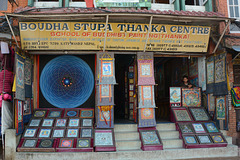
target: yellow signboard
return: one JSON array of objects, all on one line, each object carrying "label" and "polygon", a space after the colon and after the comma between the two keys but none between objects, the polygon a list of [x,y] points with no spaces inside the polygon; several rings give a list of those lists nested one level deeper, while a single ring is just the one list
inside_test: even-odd
[{"label": "yellow signboard", "polygon": [[[20,22],[19,26],[20,30],[21,42],[22,48],[28,50],[98,50],[98,51],[103,49],[105,37],[105,32],[106,34],[106,50],[118,50],[143,51],[146,43],[149,25],[150,24],[122,23],[109,23],[107,26],[107,33],[105,30],[105,23],[97,22],[98,23],[90,22]],[[153,24],[152,23],[147,45],[146,51],[194,52],[207,52],[210,32],[211,27],[199,26],[175,25]]]}]

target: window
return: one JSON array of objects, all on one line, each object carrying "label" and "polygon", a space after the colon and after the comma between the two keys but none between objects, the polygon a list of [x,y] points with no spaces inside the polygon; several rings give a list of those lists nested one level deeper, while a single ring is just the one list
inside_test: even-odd
[{"label": "window", "polygon": [[86,2],[83,0],[69,0],[72,2]]},{"label": "window", "polygon": [[170,1],[168,0],[152,0],[152,3],[157,3],[166,4],[170,4]]},{"label": "window", "polygon": [[[239,4],[240,6],[239,1],[240,0],[228,0],[228,9],[229,17],[232,18],[236,18],[238,22],[240,20],[239,9]],[[233,23],[231,24],[230,25],[230,31],[233,32],[240,32],[240,28],[235,24]]]},{"label": "window", "polygon": [[199,6],[203,6],[203,4],[204,4],[206,0],[186,0],[185,3],[185,5],[192,5]]},{"label": "window", "polygon": [[48,2],[58,2],[60,0],[35,0],[35,2],[45,2],[43,1]]}]

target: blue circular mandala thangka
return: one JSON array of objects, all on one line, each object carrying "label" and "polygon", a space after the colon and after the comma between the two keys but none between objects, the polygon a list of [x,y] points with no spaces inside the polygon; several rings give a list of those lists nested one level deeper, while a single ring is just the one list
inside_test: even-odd
[{"label": "blue circular mandala thangka", "polygon": [[91,94],[93,90],[94,86],[94,77],[91,69],[87,63],[80,58],[75,56],[67,55],[63,55],[65,56],[60,56],[51,60],[51,61],[46,64],[42,71],[40,78],[40,88],[43,95],[46,100],[51,104],[56,107],[61,108],[75,108],[81,105],[87,101]]}]

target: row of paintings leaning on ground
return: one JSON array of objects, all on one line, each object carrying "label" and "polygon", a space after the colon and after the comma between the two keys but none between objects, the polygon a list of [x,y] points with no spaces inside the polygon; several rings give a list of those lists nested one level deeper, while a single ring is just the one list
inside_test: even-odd
[{"label": "row of paintings leaning on ground", "polygon": [[[170,103],[172,115],[173,119],[171,120],[174,121],[176,125],[176,128],[179,132],[179,138],[183,139],[183,147],[188,148],[202,148],[219,147],[223,147],[227,146],[227,142],[225,138],[217,126],[215,122],[212,121],[210,116],[206,109],[201,106],[201,88],[188,88],[174,87],[170,87]],[[225,113],[224,116],[225,119]]]},{"label": "row of paintings leaning on ground", "polygon": [[109,151],[116,151],[113,129],[100,129],[94,128],[94,109],[84,109],[80,108],[76,109],[58,109],[54,108],[52,109],[36,109],[29,123],[25,128],[25,130],[21,136],[17,149],[18,152],[82,152],[105,151],[106,149]]}]

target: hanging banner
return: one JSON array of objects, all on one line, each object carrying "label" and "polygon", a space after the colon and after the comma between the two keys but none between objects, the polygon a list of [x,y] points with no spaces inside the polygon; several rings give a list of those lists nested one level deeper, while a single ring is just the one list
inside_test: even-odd
[{"label": "hanging banner", "polygon": [[138,99],[139,100],[138,107],[141,108],[154,108],[156,107],[155,102],[154,90],[154,86],[138,86],[138,92],[139,90]]},{"label": "hanging banner", "polygon": [[156,126],[155,113],[155,109],[153,108],[142,108],[140,109],[139,110],[139,115],[138,126],[139,128],[146,127],[154,127]]},{"label": "hanging banner", "polygon": [[31,59],[27,58],[25,59],[24,68],[24,74],[25,90],[25,97],[28,98],[32,98],[32,64]]},{"label": "hanging banner", "polygon": [[223,54],[216,55],[215,58],[215,82],[213,91],[213,95],[216,96],[220,96],[227,95],[228,93],[227,83],[226,68],[226,53],[221,53]]},{"label": "hanging banner", "polygon": [[209,57],[206,60],[206,72],[207,70],[206,75],[207,73],[206,78],[206,93],[208,94],[213,93],[215,80],[214,75],[215,77],[215,66],[214,68],[215,62],[214,64],[215,60],[215,57],[213,56]]},{"label": "hanging banner", "polygon": [[16,80],[15,84],[16,82],[16,91],[15,98],[19,100],[25,101],[25,87],[24,72],[24,59],[20,56],[17,54],[16,55]]},{"label": "hanging banner", "polygon": [[14,101],[16,102],[15,105],[15,121],[16,135],[18,135],[22,134],[24,129],[23,116],[23,101],[18,100]]},{"label": "hanging banner", "polygon": [[107,85],[99,85],[95,86],[97,87],[97,106],[103,106],[110,105],[114,105],[114,86],[109,84],[105,84]]},{"label": "hanging banner", "polygon": [[115,61],[113,53],[112,55],[111,55],[107,53],[98,53],[101,54],[97,57],[99,57],[98,68],[98,72],[99,76],[98,74],[99,79],[98,80],[98,84],[116,84],[115,73]]},{"label": "hanging banner", "polygon": [[150,53],[139,53],[137,54],[138,58],[138,85],[155,85],[154,71],[153,60],[153,54],[152,52]]},{"label": "hanging banner", "polygon": [[198,80],[199,84],[199,87],[201,87],[203,92],[204,91],[206,90],[206,68],[205,63],[206,57],[199,57],[198,60],[198,76],[199,82]]},{"label": "hanging banner", "polygon": [[[143,51],[145,47],[148,32],[149,24],[125,23],[109,23],[107,26],[107,32],[105,32],[105,22],[20,22],[19,24],[21,39],[21,45],[23,49],[28,50],[101,50],[103,49],[106,33],[106,50],[122,50]],[[182,52],[207,52],[211,27],[202,26],[172,25],[158,24],[151,24],[151,30],[147,44],[146,51],[159,51]]]},{"label": "hanging banner", "polygon": [[97,116],[96,120],[97,124],[97,128],[114,128],[114,107],[112,106],[98,106],[97,109]]}]

